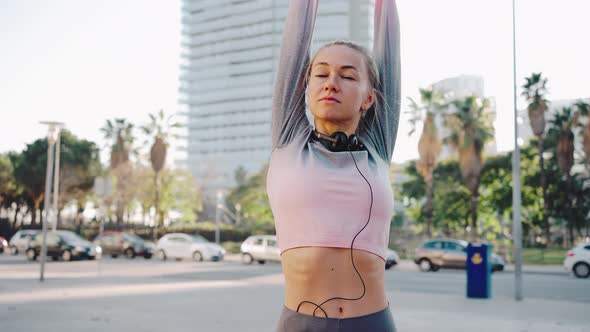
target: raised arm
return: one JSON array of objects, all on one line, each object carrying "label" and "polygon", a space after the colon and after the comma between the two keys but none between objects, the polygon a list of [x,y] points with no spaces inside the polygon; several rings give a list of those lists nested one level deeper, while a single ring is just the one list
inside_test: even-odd
[{"label": "raised arm", "polygon": [[374,44],[373,55],[378,67],[384,102],[382,106],[376,109],[376,113],[367,114],[367,122],[366,137],[372,144],[383,159],[390,162],[392,157],[398,129],[400,106],[400,89],[401,85],[400,76],[400,42],[399,19],[395,0],[375,0],[374,32]]},{"label": "raised arm", "polygon": [[272,107],[272,148],[280,147],[289,143],[297,134],[310,125],[305,113],[305,72],[309,59],[309,53],[312,36],[317,10],[318,0],[290,0],[285,27],[282,37],[279,63],[275,80]]}]

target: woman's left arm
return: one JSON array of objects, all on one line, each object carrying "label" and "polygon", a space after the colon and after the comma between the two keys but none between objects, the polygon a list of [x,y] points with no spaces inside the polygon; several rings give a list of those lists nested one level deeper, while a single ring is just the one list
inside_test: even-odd
[{"label": "woman's left arm", "polygon": [[399,19],[395,0],[375,0],[374,27],[374,42],[373,55],[378,67],[383,98],[381,107],[374,110],[380,114],[366,114],[366,137],[372,144],[380,156],[387,162],[391,162],[399,124],[401,83],[400,76],[400,40]]}]

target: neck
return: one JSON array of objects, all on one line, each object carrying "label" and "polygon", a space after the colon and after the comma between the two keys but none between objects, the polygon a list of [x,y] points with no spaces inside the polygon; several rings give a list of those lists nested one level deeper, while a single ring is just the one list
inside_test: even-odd
[{"label": "neck", "polygon": [[315,129],[319,132],[326,135],[330,135],[338,131],[343,132],[348,136],[355,134],[358,124],[350,123],[337,123],[324,121],[315,117],[314,122]]}]

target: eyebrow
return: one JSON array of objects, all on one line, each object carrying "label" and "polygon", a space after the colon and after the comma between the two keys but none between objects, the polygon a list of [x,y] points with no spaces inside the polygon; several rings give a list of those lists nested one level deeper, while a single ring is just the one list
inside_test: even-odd
[{"label": "eyebrow", "polygon": [[[355,66],[351,65],[344,65],[339,68],[344,69],[353,69],[357,71],[358,73],[358,69]],[[314,65],[314,67],[320,65],[325,65],[329,66],[329,63],[325,62],[319,62]]]}]

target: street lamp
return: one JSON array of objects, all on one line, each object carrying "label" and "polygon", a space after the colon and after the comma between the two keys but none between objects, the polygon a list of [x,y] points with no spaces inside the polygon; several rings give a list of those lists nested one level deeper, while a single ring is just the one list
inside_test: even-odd
[{"label": "street lamp", "polygon": [[40,281],[44,281],[44,269],[47,252],[46,242],[47,236],[47,225],[49,218],[50,201],[51,191],[51,179],[53,172],[53,154],[54,150],[53,148],[59,134],[59,127],[63,124],[56,122],[40,122],[43,124],[48,125],[48,130],[47,139],[48,143],[46,177],[44,200],[44,205],[45,217],[42,224],[42,238],[40,272]]},{"label": "street lamp", "polygon": [[221,206],[222,192],[218,191],[216,197],[217,195],[216,214],[216,223],[215,240],[216,244],[220,245],[220,220]]},{"label": "street lamp", "polygon": [[513,81],[514,85],[513,90],[514,96],[514,148],[512,164],[513,186],[513,237],[515,272],[515,301],[521,301],[523,297],[522,292],[522,244],[521,205],[520,152],[519,144],[518,129],[517,95],[516,66],[516,51],[515,0],[512,0],[513,48]]}]

